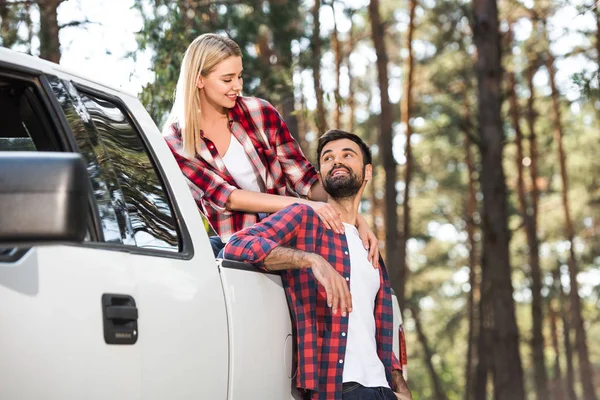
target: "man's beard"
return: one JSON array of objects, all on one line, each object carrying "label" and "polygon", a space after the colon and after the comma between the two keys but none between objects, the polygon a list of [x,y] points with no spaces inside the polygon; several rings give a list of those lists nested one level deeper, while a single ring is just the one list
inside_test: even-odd
[{"label": "man's beard", "polygon": [[354,197],[358,192],[362,186],[363,180],[361,175],[360,177],[347,167],[343,167],[348,173],[348,175],[333,177],[330,173],[339,167],[334,167],[323,181],[323,186],[326,192],[334,199],[344,199]]}]

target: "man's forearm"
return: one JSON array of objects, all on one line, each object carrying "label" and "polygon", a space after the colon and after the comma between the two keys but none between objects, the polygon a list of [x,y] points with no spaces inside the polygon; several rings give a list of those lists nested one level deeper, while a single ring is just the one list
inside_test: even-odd
[{"label": "man's forearm", "polygon": [[392,389],[397,395],[398,399],[407,400],[411,400],[412,396],[405,380],[403,376],[402,371],[398,370],[392,370],[392,384],[393,388]]},{"label": "man's forearm", "polygon": [[311,259],[312,254],[307,252],[291,248],[281,246],[277,246],[270,251],[268,255],[264,258],[263,263],[265,269],[274,271],[290,269],[294,269],[309,268],[311,265]]}]

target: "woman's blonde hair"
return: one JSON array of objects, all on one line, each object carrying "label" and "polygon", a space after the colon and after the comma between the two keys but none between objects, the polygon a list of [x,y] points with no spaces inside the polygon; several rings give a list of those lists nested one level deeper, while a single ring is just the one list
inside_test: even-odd
[{"label": "woman's blonde hair", "polygon": [[165,126],[167,131],[174,122],[178,122],[182,133],[183,147],[183,155],[188,158],[194,158],[196,147],[196,139],[199,134],[199,128],[198,117],[201,112],[200,93],[197,84],[200,75],[206,76],[221,62],[231,56],[242,56],[242,52],[237,44],[229,38],[215,34],[203,34],[195,39],[188,47],[183,58],[181,69],[176,88],[174,104]]}]

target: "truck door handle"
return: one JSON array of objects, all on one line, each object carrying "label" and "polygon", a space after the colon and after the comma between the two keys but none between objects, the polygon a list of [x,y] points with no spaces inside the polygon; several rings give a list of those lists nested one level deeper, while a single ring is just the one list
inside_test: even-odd
[{"label": "truck door handle", "polygon": [[131,306],[107,306],[106,309],[106,318],[110,320],[134,321],[138,319],[138,308]]},{"label": "truck door handle", "polygon": [[132,345],[136,343],[139,336],[138,327],[138,311],[135,301],[132,296],[121,294],[102,294],[102,308],[104,335],[105,342],[108,344],[127,345]]}]

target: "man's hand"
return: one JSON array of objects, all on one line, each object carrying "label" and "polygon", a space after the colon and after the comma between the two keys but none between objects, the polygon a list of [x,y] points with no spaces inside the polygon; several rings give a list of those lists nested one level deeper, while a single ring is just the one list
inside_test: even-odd
[{"label": "man's hand", "polygon": [[310,257],[310,266],[316,279],[325,289],[327,296],[327,305],[332,308],[332,313],[336,315],[339,306],[342,316],[345,316],[352,311],[352,299],[347,282],[324,258],[311,252]]},{"label": "man's hand", "polygon": [[265,269],[272,271],[291,269],[311,268],[316,279],[325,289],[327,296],[327,305],[332,308],[332,313],[336,315],[338,307],[344,317],[352,310],[352,299],[347,282],[323,257],[317,254],[295,249],[278,246],[271,250],[265,258],[263,262]]},{"label": "man's hand", "polygon": [[398,400],[412,400],[412,396],[403,377],[401,370],[392,370],[392,389]]}]

